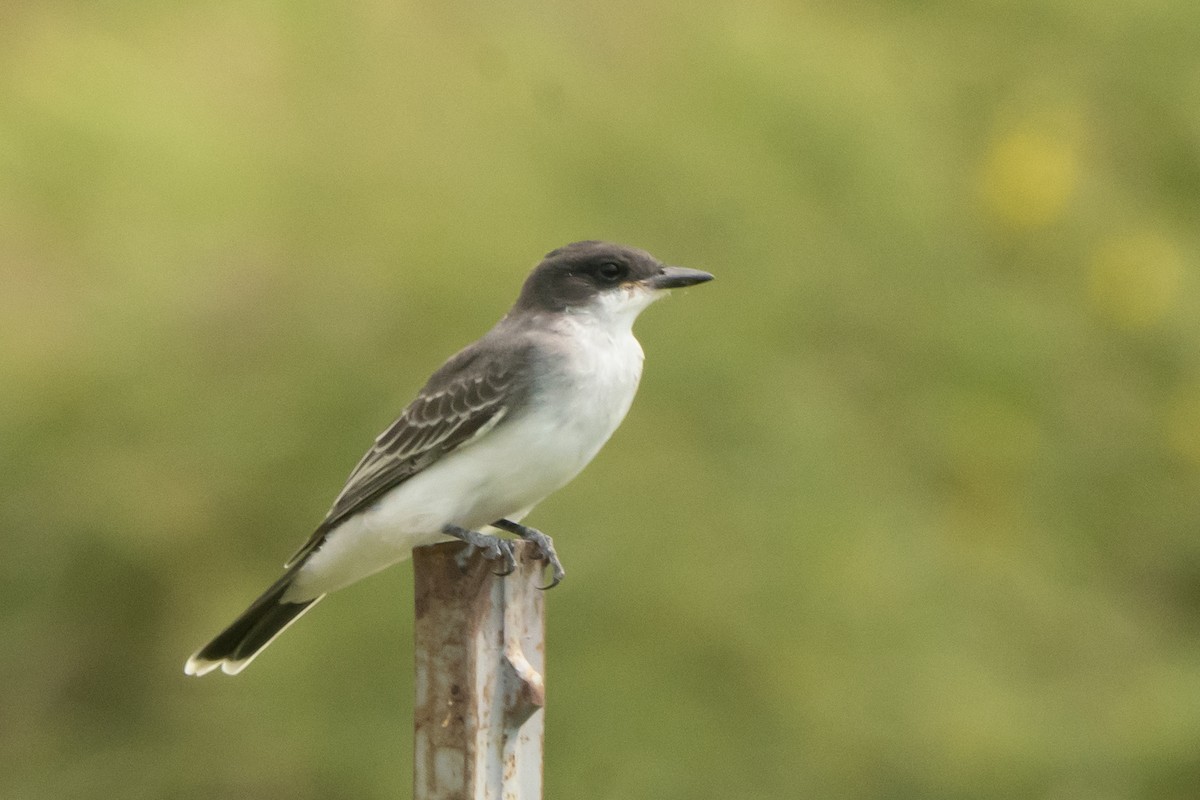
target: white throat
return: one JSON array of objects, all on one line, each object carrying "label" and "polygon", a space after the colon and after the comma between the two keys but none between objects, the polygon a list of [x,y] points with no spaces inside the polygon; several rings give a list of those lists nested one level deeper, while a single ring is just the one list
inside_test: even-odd
[{"label": "white throat", "polygon": [[625,335],[632,335],[632,326],[642,311],[666,293],[634,284],[605,292],[597,296],[589,305],[567,310],[566,316],[575,320],[580,324],[609,329],[614,337]]}]

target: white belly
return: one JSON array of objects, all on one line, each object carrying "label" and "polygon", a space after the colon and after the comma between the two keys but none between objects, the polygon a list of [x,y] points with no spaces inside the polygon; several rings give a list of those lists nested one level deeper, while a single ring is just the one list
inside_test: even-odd
[{"label": "white belly", "polygon": [[592,459],[622,421],[632,402],[641,375],[642,351],[631,333],[614,340],[589,341],[586,329],[572,337],[576,357],[543,381],[524,413],[515,413],[477,440],[448,455],[384,495],[379,501],[329,533],[323,545],[308,558],[287,595],[288,600],[309,599],[345,586],[408,557],[412,548],[447,539],[441,532],[448,523],[477,530],[500,518],[519,519],[540,501],[575,477]]}]

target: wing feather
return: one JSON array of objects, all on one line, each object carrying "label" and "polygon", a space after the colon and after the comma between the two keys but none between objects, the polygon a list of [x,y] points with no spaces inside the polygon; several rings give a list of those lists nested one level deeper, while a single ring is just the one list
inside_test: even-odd
[{"label": "wing feather", "polygon": [[498,423],[511,407],[522,400],[527,351],[481,352],[477,345],[459,353],[438,371],[392,425],[380,434],[352,472],[325,519],[308,540],[286,563],[290,566],[321,546],[327,533],[352,516],[368,507],[390,490]]}]

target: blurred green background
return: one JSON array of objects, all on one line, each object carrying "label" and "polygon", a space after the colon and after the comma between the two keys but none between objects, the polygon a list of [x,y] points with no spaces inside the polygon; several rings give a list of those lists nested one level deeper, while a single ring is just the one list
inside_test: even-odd
[{"label": "blurred green background", "polygon": [[261,590],[321,517],[359,455],[439,363],[505,312],[526,272],[547,249],[580,238],[615,238],[719,277],[650,310],[637,327],[648,356],[642,391],[625,425],[581,479],[543,504],[530,521],[555,535],[571,577],[549,597],[548,798],[1045,798],[1049,800],[1200,797],[1200,6],[1193,1],[405,3],[394,0],[49,3],[0,6],[0,798],[396,798],[410,795],[411,575],[407,564],[331,597],[238,678],[184,679],[182,661]]}]

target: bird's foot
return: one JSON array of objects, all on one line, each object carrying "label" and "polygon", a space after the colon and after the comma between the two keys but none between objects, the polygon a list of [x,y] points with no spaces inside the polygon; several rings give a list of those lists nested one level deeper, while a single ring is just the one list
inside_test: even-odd
[{"label": "bird's foot", "polygon": [[453,525],[448,525],[443,528],[443,533],[465,542],[469,545],[459,556],[459,567],[465,570],[466,564],[475,550],[480,551],[485,559],[492,561],[503,560],[504,565],[503,571],[494,573],[499,576],[506,576],[512,573],[515,569],[516,562],[512,542],[501,537],[485,534]]},{"label": "bird's foot", "polygon": [[551,537],[538,530],[503,518],[493,523],[494,527],[516,535],[522,539],[533,543],[538,551],[537,556],[548,563],[552,570],[552,580],[548,585],[539,588],[546,590],[553,588],[559,584],[565,575],[565,571],[557,555]]}]

